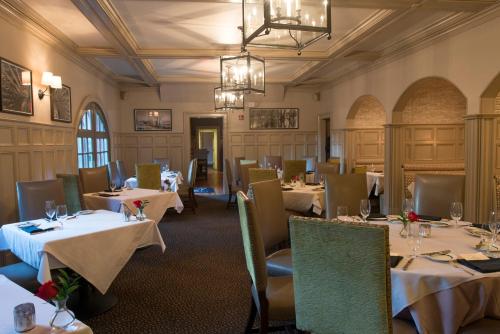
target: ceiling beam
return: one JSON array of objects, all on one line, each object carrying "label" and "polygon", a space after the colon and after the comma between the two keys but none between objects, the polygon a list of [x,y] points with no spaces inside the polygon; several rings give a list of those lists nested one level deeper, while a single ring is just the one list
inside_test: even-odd
[{"label": "ceiling beam", "polygon": [[153,86],[158,84],[150,63],[146,60],[140,59],[136,52],[137,48],[137,43],[122,21],[115,9],[109,0],[72,0],[73,3],[82,13],[96,28],[103,36],[107,40],[112,44],[118,54],[126,59],[137,72],[147,85]]}]

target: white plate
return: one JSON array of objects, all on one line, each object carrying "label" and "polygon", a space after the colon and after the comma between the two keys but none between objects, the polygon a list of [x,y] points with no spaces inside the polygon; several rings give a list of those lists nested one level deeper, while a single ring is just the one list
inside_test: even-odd
[{"label": "white plate", "polygon": [[427,223],[431,225],[431,226],[441,228],[445,227],[449,227],[452,226],[449,222],[441,221],[431,221]]},{"label": "white plate", "polygon": [[78,212],[78,215],[88,215],[94,213],[94,210],[82,210]]},{"label": "white plate", "polygon": [[388,220],[387,217],[376,217],[374,218],[369,218],[366,220],[371,221],[386,221]]},{"label": "white plate", "polygon": [[456,256],[454,255],[455,254],[449,253],[445,255],[441,254],[431,255],[428,255],[424,256],[424,257],[433,261],[442,262],[447,262],[451,261],[456,260]]},{"label": "white plate", "polygon": [[485,230],[480,228],[470,226],[466,226],[465,228],[464,226],[464,230],[471,235],[477,237],[481,237],[481,235],[488,236],[486,237],[491,237],[491,232]]}]

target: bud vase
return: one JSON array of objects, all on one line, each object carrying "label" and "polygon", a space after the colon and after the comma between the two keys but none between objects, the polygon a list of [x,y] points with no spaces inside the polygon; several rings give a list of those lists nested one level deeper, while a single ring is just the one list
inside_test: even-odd
[{"label": "bud vase", "polygon": [[136,217],[138,219],[136,220],[143,221],[146,219],[146,216],[144,212],[144,209],[137,209]]},{"label": "bud vase", "polygon": [[400,232],[400,236],[403,238],[407,238],[409,234],[409,223],[402,223],[402,228]]},{"label": "bud vase", "polygon": [[57,329],[64,329],[70,326],[76,319],[74,313],[68,309],[66,304],[68,299],[66,298],[62,300],[54,300],[56,308],[54,315],[51,318],[49,324],[52,328]]}]

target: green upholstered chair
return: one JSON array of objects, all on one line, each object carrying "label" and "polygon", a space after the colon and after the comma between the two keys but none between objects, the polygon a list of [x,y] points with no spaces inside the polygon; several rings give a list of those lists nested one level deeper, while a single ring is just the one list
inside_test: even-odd
[{"label": "green upholstered chair", "polygon": [[318,163],[317,166],[317,170],[315,176],[315,180],[316,182],[320,182],[322,176],[323,178],[328,174],[340,174],[340,164],[326,163]]},{"label": "green upholstered chair", "polygon": [[[224,176],[228,189],[228,200],[226,205],[226,209],[236,204],[236,195],[237,191],[241,190],[241,189],[236,183],[233,177],[232,168],[231,169],[231,164],[228,159],[225,159],[224,162],[223,172],[224,172],[223,176]],[[233,203],[232,199],[234,195],[235,200]]]},{"label": "green upholstered chair", "polygon": [[248,169],[249,177],[249,184],[257,182],[271,180],[276,179],[278,178],[276,169],[260,168],[250,168]]},{"label": "green upholstered chair", "polygon": [[118,167],[117,161],[110,161],[107,165],[108,177],[109,181],[114,183],[116,187],[117,188],[121,188],[124,186],[125,180],[122,176]]},{"label": "green upholstered chair", "polygon": [[273,168],[277,168],[282,169],[282,157],[280,156],[265,156],[264,159],[264,167]]},{"label": "green upholstered chair", "polygon": [[326,215],[327,219],[337,218],[337,206],[348,206],[348,215],[359,215],[360,200],[369,198],[368,197],[366,178],[366,174],[349,174],[345,175],[327,174],[325,177],[325,193]]},{"label": "green upholstered chair", "polygon": [[296,176],[300,176],[302,173],[305,177],[306,171],[306,160],[285,160],[283,165],[283,178],[284,182],[290,182],[292,177]]},{"label": "green upholstered chair", "polygon": [[[318,334],[343,333],[375,333],[379,334],[392,333],[393,322],[392,318],[389,243],[389,230],[387,226],[352,223],[331,222],[319,219],[292,217],[290,221],[290,228],[293,264],[294,268],[294,290],[296,310],[296,326],[300,330]],[[412,329],[410,324],[396,319],[398,328]],[[363,240],[361,248],[359,240]]]},{"label": "green upholstered chair", "polygon": [[45,210],[45,202],[49,200],[54,200],[56,205],[60,205],[65,204],[65,197],[63,183],[60,179],[55,180],[33,181],[20,181],[16,182],[17,197],[18,203],[19,217],[20,221],[25,221],[42,218],[46,217]]},{"label": "green upholstered chair", "polygon": [[0,267],[0,275],[4,275],[5,277],[29,291],[35,293],[40,284],[38,283],[37,278],[38,271],[34,268],[27,264],[23,262],[16,263]]},{"label": "green upholstered chair", "polygon": [[102,167],[90,168],[80,168],[79,171],[80,181],[82,188],[83,193],[93,193],[109,189],[108,171],[106,166],[100,166]]},{"label": "green upholstered chair", "polygon": [[158,190],[161,186],[161,179],[160,164],[136,164],[135,169],[136,169],[136,173],[138,188],[149,189],[153,189]]},{"label": "green upholstered chair", "polygon": [[197,206],[194,190],[195,185],[196,181],[197,165],[197,159],[195,158],[190,161],[188,166],[187,177],[187,181],[179,185],[178,191],[177,191],[180,197],[183,202],[185,208],[192,208],[193,213],[197,213],[195,209]]},{"label": "green upholstered chair", "polygon": [[277,320],[282,321],[293,321],[295,317],[295,312],[293,292],[293,276],[273,277],[267,276],[264,245],[254,203],[240,190],[237,195],[240,223],[247,269],[251,278],[252,286],[252,304],[250,316],[245,332],[246,334],[250,331],[255,319],[256,311],[260,316],[260,333],[268,333],[269,321]]},{"label": "green upholstered chair", "polygon": [[351,172],[353,173],[351,174],[366,174],[367,172],[367,166],[357,166],[353,167]]},{"label": "green upholstered chair", "polygon": [[255,205],[257,212],[258,221],[262,235],[266,254],[270,254],[266,258],[268,275],[277,276],[292,275],[293,271],[291,256],[291,251],[289,247],[282,247],[282,245],[288,245],[289,238],[288,221],[288,217],[285,210],[280,181],[281,180],[276,179],[272,180],[250,183],[249,193]]},{"label": "green upholstered chair", "polygon": [[240,170],[240,175],[241,185],[242,191],[246,192],[248,191],[249,181],[249,169],[252,168],[258,168],[258,165],[255,161],[254,163],[242,164],[241,163]]},{"label": "green upholstered chair", "polygon": [[73,214],[84,209],[85,206],[81,189],[80,180],[78,175],[68,174],[56,174],[57,179],[61,179],[63,184],[65,199],[66,207],[67,205],[68,214]]}]

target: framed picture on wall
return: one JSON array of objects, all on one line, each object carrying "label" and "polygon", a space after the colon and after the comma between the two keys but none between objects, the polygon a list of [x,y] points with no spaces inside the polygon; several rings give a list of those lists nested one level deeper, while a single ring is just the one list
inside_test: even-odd
[{"label": "framed picture on wall", "polygon": [[33,116],[32,74],[31,70],[2,58],[0,58],[0,107],[2,112],[18,114],[22,115]]},{"label": "framed picture on wall", "polygon": [[135,131],[172,131],[172,109],[134,109],[134,117]]},{"label": "framed picture on wall", "polygon": [[299,108],[250,108],[250,129],[255,130],[278,129],[299,129]]},{"label": "framed picture on wall", "polygon": [[61,89],[55,89],[51,87],[50,90],[51,112],[51,120],[56,121],[70,123],[72,122],[71,89],[69,86],[63,85]]}]

